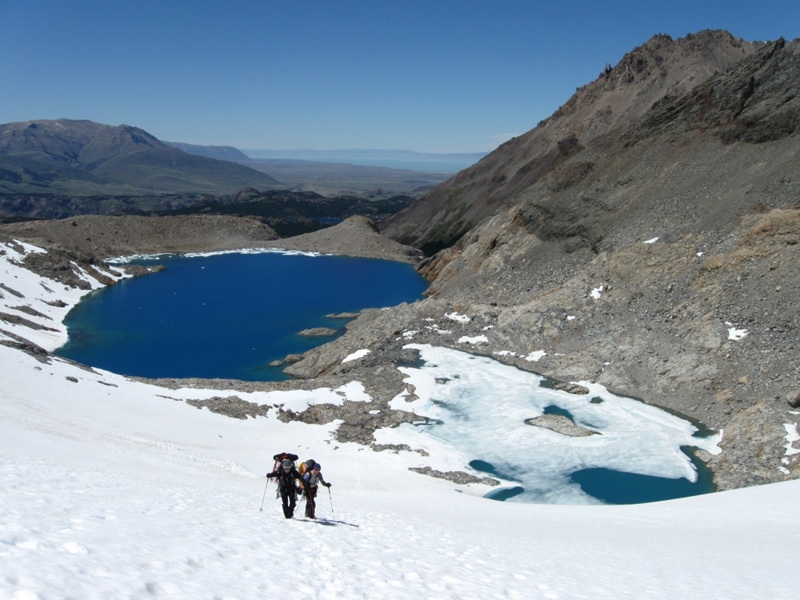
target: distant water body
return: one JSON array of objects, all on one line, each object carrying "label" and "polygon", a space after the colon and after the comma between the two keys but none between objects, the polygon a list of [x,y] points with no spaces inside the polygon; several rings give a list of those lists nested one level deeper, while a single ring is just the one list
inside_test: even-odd
[{"label": "distant water body", "polygon": [[420,299],[428,283],[408,264],[380,260],[265,252],[261,253],[234,253],[189,257],[173,255],[135,261],[140,264],[161,264],[167,268],[157,273],[124,281],[89,295],[67,316],[68,342],[57,351],[57,355],[122,374],[152,378],[165,377],[227,378],[245,380],[287,380],[280,367],[269,367],[269,363],[295,353],[302,353],[336,336],[308,337],[297,334],[304,329],[326,327],[343,331],[346,320],[331,318],[327,315],[391,306]]},{"label": "distant water body", "polygon": [[318,151],[314,150],[248,150],[247,155],[253,158],[291,159],[362,166],[370,166],[422,172],[454,174],[471,166],[488,154],[484,152],[470,153],[428,153],[408,151],[350,150]]}]

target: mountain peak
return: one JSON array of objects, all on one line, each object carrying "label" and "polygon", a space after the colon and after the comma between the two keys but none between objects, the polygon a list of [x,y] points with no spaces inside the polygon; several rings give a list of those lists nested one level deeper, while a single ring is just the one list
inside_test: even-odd
[{"label": "mountain peak", "polygon": [[532,130],[505,143],[474,166],[461,172],[382,224],[382,230],[399,241],[422,248],[429,254],[451,245],[476,224],[501,210],[561,162],[574,155],[596,140],[614,137],[640,119],[665,97],[682,97],[715,75],[726,70],[762,48],[763,44],[746,42],[720,30],[705,30],[676,40],[665,34],[654,35],[647,42],[625,54],[615,66],[607,65],[595,80],[579,88],[567,102]]}]

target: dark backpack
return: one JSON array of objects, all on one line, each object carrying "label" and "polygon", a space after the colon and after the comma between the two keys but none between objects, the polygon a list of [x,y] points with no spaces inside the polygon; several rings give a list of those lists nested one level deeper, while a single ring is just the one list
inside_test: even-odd
[{"label": "dark backpack", "polygon": [[298,460],[298,455],[286,452],[282,452],[273,456],[275,463],[276,468],[284,459],[288,459],[292,462],[294,467],[294,462]]}]

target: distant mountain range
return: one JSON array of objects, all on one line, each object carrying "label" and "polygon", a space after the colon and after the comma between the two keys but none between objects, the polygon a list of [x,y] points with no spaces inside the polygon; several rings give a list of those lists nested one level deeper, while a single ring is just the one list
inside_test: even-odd
[{"label": "distant mountain range", "polygon": [[312,191],[326,196],[349,195],[365,196],[403,194],[419,195],[448,179],[450,175],[470,166],[482,158],[486,153],[437,154],[402,150],[376,150],[372,149],[336,150],[241,150],[231,146],[219,146],[197,145],[173,142],[164,142],[185,152],[216,159],[233,161],[275,177],[288,189],[296,191]]},{"label": "distant mountain range", "polygon": [[281,186],[273,177],[239,163],[187,152],[159,140],[142,129],[126,125],[110,126],[86,120],[59,119],[22,122],[0,125],[0,193],[15,194],[63,194],[79,196],[102,195],[131,195],[189,193],[227,194],[244,187],[271,189]]},{"label": "distant mountain range", "polygon": [[[384,198],[399,194],[419,195],[446,180],[451,174],[475,162],[483,154],[430,154],[407,151],[364,150],[304,151],[253,151],[254,157],[232,146],[209,146],[161,141],[142,129],[126,125],[110,126],[86,120],[58,119],[0,124],[0,214],[13,217],[57,218],[67,214],[115,214],[119,212],[160,210],[195,202],[203,195],[227,196],[241,189],[310,191],[329,197],[351,195],[367,198]],[[275,154],[277,158],[263,158],[263,154]],[[158,199],[167,196],[174,198],[169,201]],[[192,196],[177,199],[175,195]]]}]

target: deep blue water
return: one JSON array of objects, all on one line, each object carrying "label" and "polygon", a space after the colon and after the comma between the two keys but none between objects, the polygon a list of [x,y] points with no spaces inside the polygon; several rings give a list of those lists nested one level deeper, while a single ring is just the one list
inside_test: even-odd
[{"label": "deep blue water", "polygon": [[199,257],[165,256],[157,260],[135,261],[141,264],[164,264],[165,271],[123,281],[87,296],[65,320],[70,339],[56,354],[79,362],[123,374],[153,378],[164,377],[231,378],[245,380],[286,380],[280,367],[269,367],[269,363],[292,353],[300,353],[335,338],[298,336],[300,330],[316,327],[328,327],[343,331],[346,320],[329,318],[325,315],[395,305],[420,299],[428,284],[410,265],[387,261],[330,256],[287,255],[276,253],[242,254],[234,253]]},{"label": "deep blue water", "polygon": [[[571,473],[570,480],[578,484],[585,493],[607,504],[636,504],[662,501],[709,493],[716,491],[716,487],[713,482],[713,475],[709,468],[692,454],[688,447],[683,451],[690,457],[697,471],[698,477],[694,483],[685,478],[666,478],[621,471],[600,467],[579,470]],[[509,480],[515,481],[514,472],[503,472],[490,463],[480,460],[472,460],[470,466],[479,471]],[[525,493],[525,488],[520,485],[489,492],[485,497],[493,500],[504,501]]]},{"label": "deep blue water", "polygon": [[571,479],[580,485],[584,492],[609,504],[631,504],[661,501],[713,492],[717,489],[713,482],[713,475],[703,462],[690,455],[699,475],[696,483],[683,478],[673,479],[612,470],[603,467],[579,470],[571,474]]}]

